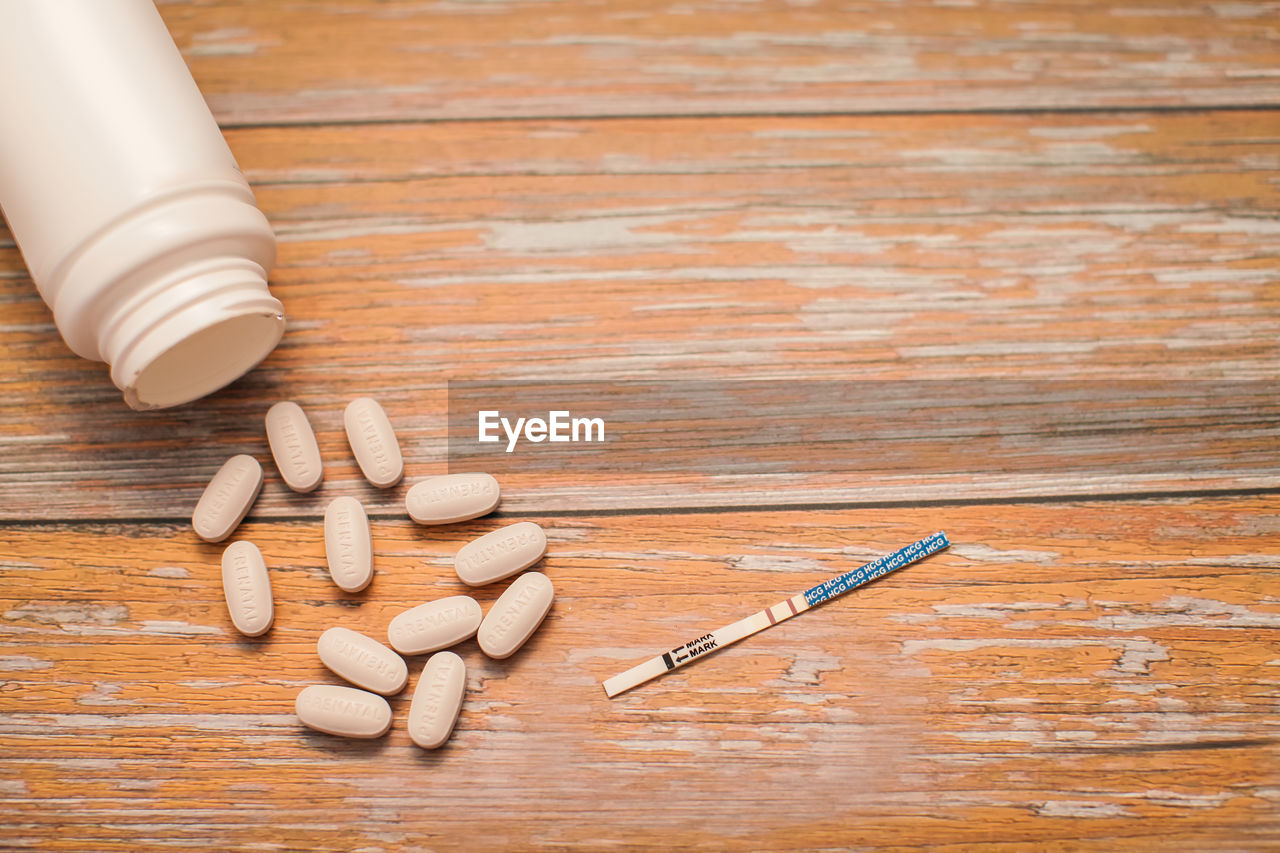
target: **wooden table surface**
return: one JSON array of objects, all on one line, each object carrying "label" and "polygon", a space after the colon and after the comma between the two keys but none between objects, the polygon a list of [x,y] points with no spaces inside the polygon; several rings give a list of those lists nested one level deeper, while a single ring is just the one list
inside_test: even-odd
[{"label": "wooden table surface", "polygon": [[[729,492],[678,477],[664,499],[545,473],[507,476],[498,515],[449,528],[418,528],[402,511],[408,484],[446,469],[446,382],[451,379],[1086,380],[1275,380],[1280,343],[1280,6],[1252,0],[1052,0],[437,2],[165,2],[160,8],[281,241],[272,285],[291,315],[286,341],[256,372],[217,395],[176,411],[139,415],[125,409],[101,365],[76,359],[61,342],[6,230],[0,241],[0,848],[64,850],[813,850],[817,849],[1280,850],[1280,446],[1274,420],[1249,427],[1272,461],[1204,470],[1171,457],[1140,483],[1111,468],[1088,478],[990,477],[979,490],[910,476],[877,492],[838,476],[740,484]],[[350,742],[303,730],[292,711],[302,686],[330,681],[313,653],[319,631],[338,623],[379,635],[400,608],[462,590],[449,561],[462,541],[522,517],[544,524],[558,600],[542,631],[512,660],[489,661],[467,641],[468,695],[452,742],[427,754],[405,734],[408,693],[392,700],[397,725],[377,742]],[[275,470],[241,532],[267,554],[277,602],[276,627],[259,641],[239,638],[224,611],[216,547],[196,540],[188,516],[205,480],[233,452],[268,458],[260,417],[279,399],[296,399],[310,412],[327,462],[324,487],[310,497],[288,493]],[[723,624],[940,528],[954,541],[949,551],[610,702],[598,682],[677,641]],[[356,495],[372,514],[378,576],[365,594],[343,595],[326,580],[320,522],[326,501]],[[382,493],[360,480],[340,430],[342,406],[356,395],[377,396],[395,422],[407,460],[407,483]]]}]

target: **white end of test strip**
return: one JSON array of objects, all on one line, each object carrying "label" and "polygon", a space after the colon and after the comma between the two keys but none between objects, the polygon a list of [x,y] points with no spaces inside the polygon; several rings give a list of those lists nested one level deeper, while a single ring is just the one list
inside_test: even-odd
[{"label": "white end of test strip", "polygon": [[603,682],[606,695],[611,698],[633,687],[664,674],[672,669],[686,665],[703,656],[768,628],[809,608],[802,593],[750,616],[678,646]]}]

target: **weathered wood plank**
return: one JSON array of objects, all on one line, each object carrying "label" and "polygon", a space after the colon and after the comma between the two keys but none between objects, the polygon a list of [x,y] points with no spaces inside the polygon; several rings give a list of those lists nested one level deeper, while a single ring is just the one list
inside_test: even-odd
[{"label": "weathered wood plank", "polygon": [[[967,477],[917,430],[916,456],[887,455],[871,486],[826,470],[789,481],[710,482],[696,472],[653,482],[510,472],[500,515],[438,531],[412,526],[399,507],[405,486],[380,494],[361,484],[340,431],[340,408],[357,393],[382,398],[401,432],[411,479],[443,471],[447,379],[1126,379],[1275,380],[1278,349],[1277,235],[1277,18],[1274,3],[1050,2],[831,4],[289,3],[204,2],[161,6],[282,241],[274,286],[291,311],[291,334],[264,367],[225,393],[180,411],[139,417],[124,410],[101,368],[75,359],[57,337],[5,232],[0,237],[0,846],[56,850],[221,849],[397,850],[624,849],[1273,849],[1280,841],[1276,496],[1091,501],[1043,498],[1048,493],[1274,488],[1274,424],[1266,406],[1169,409],[1183,430],[1239,429],[1219,457],[1187,454],[1166,430],[1085,477],[1078,463],[1100,449],[1076,445],[1075,477],[1031,471],[1025,431],[1011,447],[970,434],[1001,478]],[[456,738],[437,755],[413,748],[403,729],[408,696],[394,698],[399,726],[377,744],[345,743],[298,728],[291,699],[304,684],[330,680],[313,656],[315,637],[336,622],[379,634],[399,608],[464,589],[450,576],[450,557],[465,539],[535,512],[548,529],[559,600],[543,631],[512,661],[490,662],[468,641],[469,695]],[[329,468],[321,494],[293,496],[274,477],[242,531],[266,552],[279,604],[277,627],[260,641],[237,640],[223,609],[215,547],[197,541],[183,520],[206,477],[229,452],[265,453],[260,416],[277,399],[298,398],[313,416]],[[598,682],[642,658],[941,527],[956,541],[951,551],[610,702]],[[373,511],[380,574],[365,594],[342,595],[326,581],[318,512],[337,493],[357,494]],[[911,500],[991,497],[1024,501],[925,508]],[[706,503],[720,512],[625,511]],[[811,511],[747,510],[799,501],[823,505]]]},{"label": "weathered wood plank", "polygon": [[[297,398],[312,412],[330,470],[325,495],[353,492],[387,513],[397,510],[399,492],[377,495],[361,486],[341,434],[340,410],[354,395],[377,395],[395,417],[413,478],[443,471],[446,379],[961,379],[983,377],[1270,379],[1275,377],[1280,335],[1276,273],[1280,251],[1273,114],[1208,113],[1195,115],[914,117],[490,123],[235,131],[230,138],[283,242],[273,285],[292,315],[292,331],[270,360],[236,388],[184,410],[139,418],[122,407],[101,366],[80,361],[61,344],[12,247],[0,250],[0,290],[7,322],[0,334],[0,444],[0,514],[9,518],[178,517],[188,512],[205,478],[233,451],[266,455],[259,419],[274,399]],[[929,492],[906,483],[765,483],[732,496],[738,502],[881,500],[1079,492],[1069,482],[1021,477],[959,491]],[[582,484],[574,476],[516,480],[521,510],[650,506],[666,497],[612,484]],[[1250,480],[1224,466],[1218,483],[1184,470],[1159,483],[1109,483],[1127,491],[1272,485],[1264,467]],[[315,514],[320,504],[272,485],[258,506],[262,515]]]},{"label": "weathered wood plank", "polygon": [[1280,95],[1277,9],[1269,2],[1191,3],[1162,0],[1043,2],[1012,0],[979,3],[899,2],[613,2],[598,5],[545,2],[487,2],[483,4],[311,0],[287,4],[244,2],[164,3],[160,9],[222,124],[509,117],[962,110],[1278,104]]},{"label": "weathered wood plank", "polygon": [[[313,849],[509,849],[534,843],[576,849],[664,845],[729,850],[976,845],[1014,848],[1267,847],[1280,838],[1274,776],[1280,741],[1275,711],[1280,609],[1273,596],[1280,559],[1273,498],[1105,504],[804,512],[545,519],[552,543],[544,568],[559,587],[555,610],[533,643],[508,662],[487,661],[468,641],[469,692],[458,732],[445,751],[427,756],[411,745],[403,728],[408,696],[393,699],[398,724],[382,742],[358,745],[304,732],[292,718],[292,698],[303,685],[329,680],[311,651],[320,630],[341,623],[379,635],[395,611],[424,599],[465,591],[449,574],[449,555],[464,538],[495,526],[492,519],[427,532],[401,520],[375,523],[379,574],[366,594],[344,595],[326,581],[317,523],[259,522],[244,529],[269,558],[278,605],[276,628],[260,641],[235,639],[217,581],[217,548],[200,543],[181,525],[12,527],[0,598],[0,781],[9,843],[61,849],[148,847],[240,847],[258,842]],[[610,702],[598,682],[669,644],[748,612],[939,527],[949,531],[953,549]]]}]

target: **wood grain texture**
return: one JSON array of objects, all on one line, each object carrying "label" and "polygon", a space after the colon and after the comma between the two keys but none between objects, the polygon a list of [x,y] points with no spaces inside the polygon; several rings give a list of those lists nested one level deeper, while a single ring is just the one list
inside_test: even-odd
[{"label": "wood grain texture", "polygon": [[[399,723],[382,742],[354,743],[308,733],[291,716],[293,696],[304,685],[329,680],[313,653],[320,631],[338,623],[380,636],[401,606],[466,590],[449,569],[455,543],[507,520],[488,519],[431,531],[399,519],[375,523],[378,573],[369,591],[342,595],[325,576],[318,523],[250,523],[240,532],[263,547],[278,603],[276,626],[263,640],[239,640],[226,617],[216,571],[217,550],[174,525],[79,528],[45,524],[13,532],[25,558],[6,566],[0,625],[7,688],[0,695],[5,749],[0,764],[15,844],[108,849],[125,832],[138,844],[228,849],[260,842],[305,849],[507,849],[531,845],[594,850],[605,844],[738,850],[951,844],[1203,849],[1275,838],[1277,733],[1275,676],[1280,605],[1274,597],[1280,551],[1274,498],[1165,501],[1125,510],[1097,503],[883,511],[865,510],[544,519],[551,547],[543,565],[560,592],[551,616],[529,646],[507,662],[487,661],[471,641],[459,647],[471,670],[460,728],[444,751],[427,755],[411,744],[403,727],[407,696],[392,699]],[[663,648],[811,585],[935,527],[946,528],[955,544],[942,554],[610,702],[599,681]],[[475,592],[487,606],[503,585]],[[58,801],[56,822],[42,808]]]},{"label": "wood grain texture", "polygon": [[1204,3],[1172,0],[1057,0],[853,2],[736,2],[623,0],[606,3],[504,2],[348,2],[325,0],[277,4],[246,1],[162,5],[162,11],[220,121],[227,124],[510,117],[1087,108],[1145,105],[1275,105],[1280,98],[1280,13],[1266,0]]},{"label": "wood grain texture", "polygon": [[[963,379],[975,377],[1274,379],[1280,347],[1280,292],[1276,288],[1280,202],[1272,114],[1210,112],[1181,115],[744,119],[440,124],[235,131],[229,138],[282,242],[273,286],[291,313],[290,335],[264,366],[230,390],[182,411],[124,419],[104,369],[67,352],[12,249],[0,249],[7,346],[0,352],[0,423],[23,447],[23,456],[0,459],[5,517],[138,517],[163,506],[170,517],[187,513],[199,486],[233,452],[265,453],[260,420],[275,399],[297,398],[317,420],[334,493],[356,493],[390,512],[397,500],[362,488],[341,437],[340,408],[353,397],[375,391],[396,420],[411,473],[439,473],[444,459],[444,386],[447,379],[849,379]],[[636,491],[578,492],[562,480],[518,483],[527,509],[635,505]],[[284,489],[268,489],[258,513],[296,513],[300,501]],[[807,496],[796,482],[780,487],[796,500],[859,498],[828,483]],[[1030,491],[1072,492],[1061,483],[1038,482]],[[1013,494],[1017,485],[970,492],[988,497]]]},{"label": "wood grain texture", "polygon": [[[1280,356],[1280,13],[1273,2],[703,2],[199,2],[160,5],[281,243],[272,286],[290,312],[289,334],[264,365],[225,391],[176,411],[139,415],[126,411],[104,370],[67,352],[2,225],[0,240],[0,849],[211,850],[1274,850],[1280,843],[1280,518],[1275,398],[1226,404],[1244,382],[1275,384]],[[846,457],[808,476],[715,477],[694,465],[676,472],[509,471],[497,515],[436,530],[410,524],[401,505],[409,484],[446,469],[446,382],[567,379],[945,382],[1220,382],[1216,404],[1170,404],[1178,428],[1053,461],[1054,430],[1041,424],[1010,450],[965,416],[951,423],[987,467],[952,466],[930,417],[881,458]],[[557,603],[531,644],[507,661],[489,661],[467,641],[468,694],[455,738],[435,754],[413,747],[403,726],[419,657],[387,738],[353,743],[303,730],[291,709],[302,686],[336,681],[317,662],[314,640],[334,623],[382,636],[393,614],[430,598],[470,591],[487,607],[506,585],[465,590],[450,571],[464,541],[525,517],[546,526]],[[233,633],[218,580],[219,547],[195,539],[187,518],[207,477],[237,451],[266,462],[268,485],[238,535],[262,547],[277,597],[276,626],[257,641]],[[948,551],[609,702],[599,682],[656,653],[940,528],[955,543]],[[378,574],[369,590],[348,596],[327,580],[320,515],[337,494],[357,495],[371,511]],[[342,436],[341,408],[359,394],[379,398],[400,434],[408,480],[385,492],[363,484]],[[300,401],[318,432],[327,478],[315,495],[288,492],[269,461],[261,417],[279,399]],[[1076,426],[1117,410],[1085,398]]]}]

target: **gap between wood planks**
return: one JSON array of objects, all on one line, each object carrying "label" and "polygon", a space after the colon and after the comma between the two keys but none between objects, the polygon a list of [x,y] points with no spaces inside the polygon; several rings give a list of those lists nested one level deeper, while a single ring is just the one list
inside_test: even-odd
[{"label": "gap between wood planks", "polygon": [[[1252,487],[1254,488],[1183,490],[1087,494],[1054,494],[1050,495],[889,501],[834,501],[830,502],[623,508],[609,509],[520,510],[516,515],[522,518],[573,518],[785,512],[930,508],[981,506],[1148,502],[1173,501],[1204,498],[1227,498],[1280,495],[1280,487]],[[22,529],[26,528],[188,524],[191,517],[185,516],[129,516],[90,518],[0,519],[0,529]],[[323,519],[323,512],[248,517],[246,520],[276,523],[311,522]],[[404,512],[372,510],[367,513],[371,520],[404,519]],[[500,507],[485,517],[500,520],[505,517]]]},{"label": "gap between wood planks", "polygon": [[1170,751],[1246,749],[1280,743],[1280,738],[1264,738],[1243,738],[1226,740],[1182,741],[1166,743],[1125,745],[1068,747],[1069,748],[1037,750],[1041,753],[1062,754],[1134,754]]},{"label": "gap between wood planks", "polygon": [[512,114],[496,116],[422,117],[284,121],[264,122],[225,120],[218,123],[222,130],[245,130],[344,127],[541,122],[624,122],[633,121],[765,119],[772,120],[824,118],[869,118],[963,116],[1138,115],[1148,114],[1257,113],[1280,111],[1280,103],[1244,104],[1218,105],[1141,105],[1014,107],[983,107],[921,110],[905,109],[762,111],[718,112],[675,112],[589,115],[583,114]]}]

